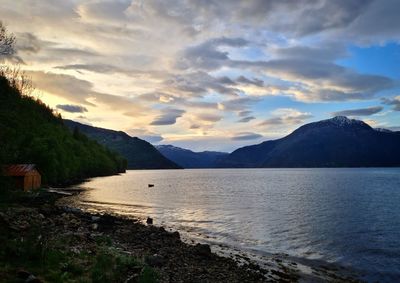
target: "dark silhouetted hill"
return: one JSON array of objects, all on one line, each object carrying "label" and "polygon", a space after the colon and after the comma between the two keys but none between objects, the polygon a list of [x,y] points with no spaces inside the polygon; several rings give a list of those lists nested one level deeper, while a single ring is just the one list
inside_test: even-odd
[{"label": "dark silhouetted hill", "polygon": [[156,146],[156,147],[164,156],[173,161],[184,168],[216,168],[216,160],[227,155],[229,153],[210,151],[196,152],[186,149],[169,145],[160,145]]},{"label": "dark silhouetted hill", "polygon": [[69,120],[64,120],[64,123],[72,130],[76,128],[81,132],[100,143],[117,152],[127,159],[127,163],[128,169],[177,169],[181,167],[176,164],[162,155],[154,146],[147,142],[136,137],[132,137],[124,132],[90,126]]},{"label": "dark silhouetted hill", "polygon": [[388,130],[374,129],[362,121],[347,118],[342,116],[338,116],[333,118],[312,123],[302,126],[284,138],[265,142],[255,145],[243,147],[236,150],[227,156],[219,160],[218,167],[387,167],[400,166],[400,137],[399,132],[393,132]]}]

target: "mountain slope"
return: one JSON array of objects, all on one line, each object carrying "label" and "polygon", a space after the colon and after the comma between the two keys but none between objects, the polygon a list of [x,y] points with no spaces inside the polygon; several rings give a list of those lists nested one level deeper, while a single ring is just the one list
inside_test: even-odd
[{"label": "mountain slope", "polygon": [[308,124],[304,125],[285,137],[277,140],[264,142],[260,144],[241,148],[236,150],[226,157],[220,160],[218,164],[219,167],[361,167],[400,166],[400,137],[397,132],[383,131],[375,130],[365,123],[361,121],[340,116],[334,118]]},{"label": "mountain slope", "polygon": [[190,150],[177,147],[170,145],[160,145],[156,147],[164,156],[173,161],[184,168],[216,168],[216,160],[227,155],[227,153],[210,151],[198,152],[194,152]]},{"label": "mountain slope", "polygon": [[72,130],[76,128],[81,132],[100,143],[117,152],[127,159],[128,165],[127,163],[128,169],[175,169],[180,168],[179,166],[165,157],[155,148],[149,143],[136,137],[131,137],[124,132],[95,127],[83,124],[70,120],[64,120],[64,124]]},{"label": "mountain slope", "polygon": [[55,115],[53,111],[39,100],[23,94],[14,80],[8,78],[0,72],[0,165],[8,164],[29,163],[36,164],[42,176],[42,183],[50,185],[66,184],[89,177],[115,174],[125,171],[125,161],[122,157],[80,133],[71,133],[68,128],[64,126],[61,117]]}]

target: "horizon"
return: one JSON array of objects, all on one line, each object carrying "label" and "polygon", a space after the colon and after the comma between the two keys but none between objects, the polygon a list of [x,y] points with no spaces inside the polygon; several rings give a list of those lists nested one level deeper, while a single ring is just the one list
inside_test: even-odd
[{"label": "horizon", "polygon": [[313,5],[308,1],[285,2],[275,1],[189,2],[135,1],[64,1],[55,5],[48,1],[29,1],[24,5],[7,0],[0,3],[0,18],[17,39],[15,56],[6,60],[18,62],[32,79],[36,89],[35,95],[67,119],[98,127],[120,130],[156,145],[170,144],[196,151],[208,150],[230,152],[240,147],[283,137],[302,125],[340,115],[361,120],[375,128],[399,129],[400,113],[400,29],[400,20],[396,13],[400,8],[399,1],[319,1]]}]

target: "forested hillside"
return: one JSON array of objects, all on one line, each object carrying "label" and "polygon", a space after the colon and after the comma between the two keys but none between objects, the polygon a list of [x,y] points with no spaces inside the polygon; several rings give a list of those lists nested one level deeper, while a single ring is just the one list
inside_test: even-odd
[{"label": "forested hillside", "polygon": [[95,127],[83,124],[70,120],[64,120],[64,124],[70,128],[73,131],[77,129],[82,133],[95,140],[101,144],[117,152],[127,160],[127,169],[177,169],[181,167],[179,166],[161,154],[154,146],[147,142],[136,137],[132,137],[125,133],[125,132]]},{"label": "forested hillside", "polygon": [[122,157],[87,137],[78,131],[72,133],[63,123],[61,116],[56,114],[48,107],[39,100],[27,95],[22,94],[24,86],[17,77],[11,78],[3,71],[0,75],[0,164],[27,163],[35,163],[42,175],[43,182],[51,185],[68,183],[88,177],[114,174],[125,171],[126,162]]}]

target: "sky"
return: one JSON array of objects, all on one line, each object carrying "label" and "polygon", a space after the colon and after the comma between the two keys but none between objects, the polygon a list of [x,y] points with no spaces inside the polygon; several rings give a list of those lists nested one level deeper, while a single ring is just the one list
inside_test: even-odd
[{"label": "sky", "polygon": [[94,126],[121,130],[155,144],[171,144],[197,151],[208,150],[231,151],[239,147],[285,136],[303,124],[342,115],[363,120],[372,126],[398,130],[400,125],[400,1],[396,0],[195,0],[170,1],[142,0],[98,0],[90,1],[68,0],[0,0],[0,19],[17,38],[16,55],[6,60],[19,63],[32,79],[35,86],[35,95],[66,118]]}]

